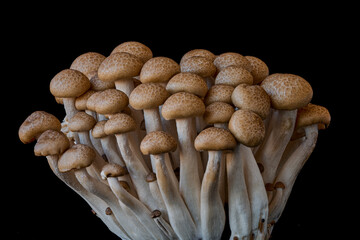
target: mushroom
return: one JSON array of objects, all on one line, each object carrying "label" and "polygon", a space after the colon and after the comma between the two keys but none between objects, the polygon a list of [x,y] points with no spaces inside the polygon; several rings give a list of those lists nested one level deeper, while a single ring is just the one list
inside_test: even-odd
[{"label": "mushroom", "polygon": [[253,56],[245,56],[245,58],[249,61],[252,68],[252,69],[250,72],[253,77],[253,84],[260,84],[269,74],[269,69],[265,62],[258,58]]},{"label": "mushroom", "polygon": [[103,55],[99,53],[95,52],[87,52],[77,57],[72,63],[70,67],[70,69],[76,70],[81,72],[85,75],[90,79],[90,76],[96,71],[97,71],[99,67],[102,62],[106,57]]},{"label": "mushroom", "polygon": [[150,48],[143,44],[139,42],[133,41],[127,41],[129,42],[124,42],[115,47],[111,53],[112,54],[119,52],[124,52],[129,53],[137,57],[144,63],[145,63],[154,56]]},{"label": "mushroom", "polygon": [[233,86],[234,88],[240,84],[247,84],[252,85],[253,83],[253,77],[251,73],[247,70],[245,68],[233,65],[231,65],[227,67],[222,69],[218,74],[215,79],[215,84],[221,84]]},{"label": "mushroom", "polygon": [[232,134],[228,130],[220,128],[210,127],[202,131],[195,139],[195,148],[199,151],[209,151],[209,158],[204,176],[201,187],[201,221],[202,239],[220,239],[225,225],[225,212],[219,191],[220,175],[220,165],[222,160],[222,151],[227,150],[232,150],[236,145],[236,141]]},{"label": "mushroom", "polygon": [[232,104],[231,96],[234,89],[235,88],[229,85],[219,84],[215,84],[210,88],[205,97],[204,102],[206,106],[214,102],[224,102],[230,104]]},{"label": "mushroom", "polygon": [[189,51],[183,55],[180,61],[180,65],[186,60],[191,57],[195,56],[199,56],[207,58],[212,62],[214,61],[216,57],[211,51],[204,49],[194,49]]},{"label": "mushroom", "polygon": [[214,64],[217,68],[219,72],[220,71],[227,67],[232,65],[242,67],[248,71],[251,72],[252,68],[250,61],[247,59],[242,55],[238,53],[230,52],[225,52],[227,53],[223,53],[216,57],[214,61]]},{"label": "mushroom", "polygon": [[162,131],[154,131],[147,134],[142,141],[140,147],[143,154],[148,155],[148,154],[152,155],[155,160],[157,181],[165,204],[168,211],[169,219],[170,223],[178,237],[181,239],[199,239],[200,237],[197,232],[196,226],[180,194],[176,189],[173,182],[169,176],[168,169],[165,162],[165,153],[176,150],[177,145],[176,140],[170,135]]}]

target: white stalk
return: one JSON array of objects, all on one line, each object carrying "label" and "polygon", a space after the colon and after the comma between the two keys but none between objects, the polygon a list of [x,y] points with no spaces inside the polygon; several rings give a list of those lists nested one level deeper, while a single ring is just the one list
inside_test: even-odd
[{"label": "white stalk", "polygon": [[[78,111],[75,106],[75,98],[63,98],[63,103],[65,111],[68,121],[72,120],[71,119]],[[76,143],[79,143],[79,139],[78,134],[74,132],[74,139]]]}]

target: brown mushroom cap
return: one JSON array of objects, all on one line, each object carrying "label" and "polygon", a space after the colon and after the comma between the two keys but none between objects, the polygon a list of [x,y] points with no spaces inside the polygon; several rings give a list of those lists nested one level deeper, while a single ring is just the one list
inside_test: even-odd
[{"label": "brown mushroom cap", "polygon": [[102,91],[107,89],[111,89],[115,88],[115,82],[107,82],[100,80],[100,78],[98,76],[97,70],[94,75],[89,78],[91,85],[91,89],[95,91]]},{"label": "brown mushroom cap", "polygon": [[58,161],[58,167],[60,172],[65,172],[69,171],[73,169],[79,169],[87,167],[91,165],[94,160],[96,156],[95,152],[92,148],[82,144],[78,144],[74,145],[62,154],[62,155]]},{"label": "brown mushroom cap", "polygon": [[143,44],[139,42],[133,41],[130,41],[119,44],[117,47],[115,47],[111,53],[112,54],[119,52],[124,52],[129,53],[137,57],[144,63],[153,57],[153,54],[150,48]]},{"label": "brown mushroom cap", "polygon": [[162,105],[169,96],[169,94],[164,87],[158,84],[154,83],[145,83],[138,85],[131,93],[129,98],[129,102],[132,107],[137,110],[149,109],[158,108],[158,106]]},{"label": "brown mushroom cap", "polygon": [[260,116],[251,111],[240,109],[234,113],[230,119],[228,128],[235,137],[237,141],[249,147],[254,147],[260,144],[264,138],[265,134],[265,127],[263,121]]},{"label": "brown mushroom cap", "polygon": [[214,61],[216,57],[213,53],[208,50],[204,49],[194,49],[192,50],[191,50],[185,54],[184,54],[182,58],[181,57],[180,65],[187,59],[195,56],[199,56],[207,58],[212,62]]},{"label": "brown mushroom cap", "polygon": [[76,98],[75,102],[75,106],[77,110],[82,111],[87,110],[87,103],[88,99],[92,96],[91,95],[95,93],[95,91],[91,90],[89,90],[80,96]]},{"label": "brown mushroom cap", "polygon": [[234,89],[234,87],[227,85],[220,84],[216,84],[211,87],[207,93],[207,94],[204,100],[205,104],[208,105],[214,102],[225,102],[231,104],[232,104],[231,96]]},{"label": "brown mushroom cap", "polygon": [[222,84],[229,85],[235,87],[238,85],[243,83],[251,85],[253,84],[253,77],[250,72],[243,68],[244,67],[234,66],[233,65],[222,69],[218,74],[215,79],[215,84]]},{"label": "brown mushroom cap", "polygon": [[107,179],[109,177],[118,177],[123,176],[127,174],[129,174],[128,173],[127,169],[117,164],[112,163],[108,163],[103,167],[101,172],[101,176],[103,179]]},{"label": "brown mushroom cap", "polygon": [[104,130],[107,135],[115,134],[119,134],[128,132],[133,131],[136,129],[136,123],[134,119],[130,116],[126,114],[122,113],[119,113],[112,115],[111,119],[107,120],[107,121],[104,127]]},{"label": "brown mushroom cap", "polygon": [[96,110],[96,105],[98,101],[98,96],[100,95],[101,91],[99,91],[94,93],[87,99],[86,106],[87,109],[95,112]]},{"label": "brown mushroom cap", "polygon": [[179,92],[186,92],[191,93],[200,97],[205,97],[206,94],[208,90],[205,80],[200,76],[196,74],[192,73],[183,72],[177,74],[171,78],[167,84],[166,89],[169,93],[173,94]]},{"label": "brown mushroom cap", "polygon": [[73,98],[78,97],[85,93],[90,87],[90,82],[88,78],[82,73],[76,70],[70,69],[65,69],[60,72],[54,76],[50,83],[50,91],[53,96],[61,98]]},{"label": "brown mushroom cap", "polygon": [[252,67],[249,61],[242,55],[238,53],[230,52],[226,52],[228,53],[224,53],[216,57],[214,61],[214,65],[217,67],[218,71],[220,71],[225,68],[229,66],[233,65],[245,68],[247,71],[251,72],[252,68]]},{"label": "brown mushroom cap", "polygon": [[330,113],[329,112],[325,107],[309,103],[308,105],[298,110],[295,128],[296,129],[308,126],[314,124],[323,124],[326,128],[329,126],[331,119]]},{"label": "brown mushroom cap", "polygon": [[115,89],[108,89],[103,91],[101,91],[97,96],[96,94],[95,110],[97,113],[106,115],[107,114],[112,114],[117,113],[124,109],[129,103],[129,99],[127,95],[123,92],[119,90]]},{"label": "brown mushroom cap", "polygon": [[167,120],[185,118],[198,116],[202,115],[205,111],[205,106],[202,100],[198,97],[192,94],[184,92],[180,92],[172,95],[164,102],[162,109],[162,116]]},{"label": "brown mushroom cap", "polygon": [[146,62],[142,68],[140,74],[140,80],[142,83],[155,82],[166,82],[174,75],[180,72],[180,67],[178,63],[171,59],[166,57],[154,57]]},{"label": "brown mushroom cap", "polygon": [[230,122],[229,121],[232,115],[235,111],[233,106],[227,103],[223,102],[215,102],[213,103],[212,103],[206,107],[205,112],[203,116],[204,120],[207,124],[224,123]]},{"label": "brown mushroom cap", "polygon": [[265,62],[258,58],[253,56],[245,56],[245,57],[250,63],[252,67],[251,73],[253,77],[253,84],[258,84],[264,80],[269,74],[269,69]]},{"label": "brown mushroom cap", "polygon": [[177,147],[177,143],[174,137],[163,131],[153,131],[146,135],[142,141],[141,140],[140,148],[141,152],[145,155],[149,155],[150,154],[154,155],[168,152],[173,151],[175,151]]},{"label": "brown mushroom cap", "polygon": [[57,131],[51,130],[49,129],[41,134],[37,141],[37,142],[34,147],[34,152],[36,156],[60,155],[61,154],[70,147],[70,143],[69,140],[64,133]]},{"label": "brown mushroom cap", "polygon": [[79,111],[69,120],[68,125],[69,130],[73,132],[81,132],[90,131],[96,123],[96,121],[93,117],[86,113],[81,111]]},{"label": "brown mushroom cap", "polygon": [[198,151],[213,151],[230,150],[236,147],[236,141],[234,137],[229,130],[223,129],[224,128],[209,127],[200,132],[200,133],[195,139],[194,146],[195,144],[195,149]]},{"label": "brown mushroom cap", "polygon": [[313,91],[310,84],[306,80],[299,76],[291,74],[285,74],[275,73],[277,74],[272,74],[267,77],[262,81],[261,85],[270,97],[272,107],[276,109],[288,110],[292,110],[300,108],[306,106],[311,100],[313,95]]},{"label": "brown mushroom cap", "polygon": [[108,120],[102,120],[104,121],[100,121],[95,124],[91,132],[92,136],[95,138],[102,138],[107,136],[107,133],[106,135],[104,128],[105,130],[105,125],[107,121]]},{"label": "brown mushroom cap", "polygon": [[187,72],[194,73],[202,77],[209,77],[214,75],[216,71],[216,68],[212,60],[209,59],[205,57],[199,56],[194,56],[184,60],[183,60],[180,66],[181,70],[181,72]]},{"label": "brown mushroom cap", "polygon": [[78,70],[78,71],[82,72],[86,76],[92,72],[97,71],[99,67],[102,62],[106,57],[103,55],[99,53],[93,52],[89,52],[81,55],[76,58],[72,63],[70,67],[70,69]]},{"label": "brown mushroom cap", "polygon": [[45,131],[49,129],[55,130],[56,131],[60,131],[61,127],[61,124],[59,120],[53,115],[44,111],[35,111],[25,119],[25,120],[20,127],[18,133],[19,137],[22,142],[26,144],[31,142],[35,140],[37,138]]}]

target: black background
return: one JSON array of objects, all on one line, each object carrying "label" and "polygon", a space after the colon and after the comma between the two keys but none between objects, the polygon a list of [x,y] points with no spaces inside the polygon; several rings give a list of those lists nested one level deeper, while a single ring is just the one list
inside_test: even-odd
[{"label": "black background", "polygon": [[[5,220],[2,224],[2,234],[12,236],[8,239],[39,239],[51,237],[73,239],[78,237],[82,239],[117,239],[91,212],[85,202],[54,176],[49,168],[45,158],[33,156],[33,144],[24,145],[18,139],[17,131],[24,119],[34,111],[43,110],[52,113],[60,119],[64,117],[63,106],[57,104],[49,91],[49,82],[58,72],[69,67],[73,60],[82,53],[93,51],[107,55],[119,44],[125,41],[139,41],[150,47],[155,56],[167,56],[179,62],[183,54],[192,49],[203,48],[218,54],[229,51],[258,57],[267,63],[271,73],[291,73],[299,75],[306,79],[313,87],[314,95],[312,102],[327,107],[331,113],[332,119],[329,129],[320,132],[317,146],[298,178],[284,213],[274,230],[272,239],[327,239],[336,235],[345,240],[345,235],[356,233],[349,216],[356,216],[356,206],[353,202],[356,198],[355,173],[358,156],[352,154],[357,148],[350,143],[359,141],[350,139],[357,136],[356,112],[359,101],[356,94],[358,75],[358,66],[354,66],[352,58],[356,50],[351,19],[339,18],[335,9],[320,15],[311,11],[300,14],[291,12],[274,23],[270,23],[272,14],[258,21],[232,18],[232,26],[225,22],[208,22],[200,18],[193,23],[175,23],[165,18],[151,24],[146,19],[136,23],[127,19],[112,20],[112,25],[108,25],[108,20],[89,13],[88,18],[63,21],[69,17],[64,13],[51,17],[51,12],[40,18],[31,15],[24,17],[20,23],[13,23],[13,27],[6,30],[3,38],[7,41],[4,48],[6,64],[3,70],[3,82],[7,84],[2,88],[3,126],[6,144],[1,147],[6,154],[2,158],[2,198],[5,202],[0,216]],[[86,24],[88,20],[94,22],[98,21],[99,25]]]}]

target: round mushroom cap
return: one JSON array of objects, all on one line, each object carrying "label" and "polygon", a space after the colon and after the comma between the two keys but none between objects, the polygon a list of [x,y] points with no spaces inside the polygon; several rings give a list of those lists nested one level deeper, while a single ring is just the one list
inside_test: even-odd
[{"label": "round mushroom cap", "polygon": [[91,165],[96,157],[96,153],[95,152],[91,147],[81,144],[78,144],[74,145],[62,154],[62,155],[58,161],[58,167],[60,172],[65,172],[69,171],[73,169],[79,169],[87,167]]},{"label": "round mushroom cap", "polygon": [[103,179],[107,179],[109,177],[118,177],[123,176],[127,174],[128,174],[128,172],[126,168],[121,166],[117,164],[112,163],[108,163],[103,167],[101,172],[101,176]]},{"label": "round mushroom cap", "polygon": [[149,155],[150,154],[154,155],[164,153],[175,151],[177,147],[177,142],[174,137],[173,137],[169,134],[163,131],[153,131],[146,135],[141,142],[140,147],[141,152],[145,155]]},{"label": "round mushroom cap", "polygon": [[111,82],[115,81],[119,79],[126,79],[128,78],[132,80],[132,77],[138,76],[144,63],[140,59],[133,55],[128,53],[122,52],[118,52],[113,54],[112,54],[105,59],[101,64],[98,70],[98,76],[100,80],[107,82]]},{"label": "round mushroom cap", "polygon": [[186,59],[197,56],[204,57],[208,59],[212,62],[214,62],[215,58],[216,58],[215,54],[214,54],[208,50],[204,49],[193,49],[186,53],[182,57],[180,61],[180,66]]},{"label": "round mushroom cap", "polygon": [[208,105],[214,102],[225,102],[231,104],[232,104],[231,96],[234,89],[235,88],[229,85],[218,84],[211,86],[211,87],[207,93],[204,100],[205,104]]},{"label": "round mushroom cap", "polygon": [[251,85],[253,84],[253,77],[250,72],[243,68],[244,67],[234,66],[228,66],[220,71],[216,77],[215,80],[215,84],[222,84],[229,85],[235,87],[240,84],[244,84],[243,83]]},{"label": "round mushroom cap", "polygon": [[162,105],[169,96],[169,94],[164,87],[158,84],[154,83],[145,83],[138,85],[131,93],[129,99],[130,104],[133,108],[137,110],[150,109],[158,108],[161,104]]},{"label": "round mushroom cap", "polygon": [[233,104],[240,109],[244,109],[252,111],[257,114],[263,119],[267,117],[270,112],[270,98],[262,87],[258,85],[254,85],[240,84],[234,90],[231,97]]},{"label": "round mushroom cap", "polygon": [[183,61],[180,66],[181,68],[181,72],[187,72],[194,73],[202,77],[208,77],[213,76],[216,72],[216,68],[213,62],[208,58],[200,56],[193,56]]},{"label": "round mushroom cap", "polygon": [[153,57],[153,54],[150,48],[143,44],[139,42],[133,41],[130,41],[119,44],[117,47],[115,47],[111,53],[112,54],[119,52],[124,52],[129,53],[137,57],[144,63]]},{"label": "round mushroom cap", "polygon": [[253,56],[245,56],[245,57],[250,63],[252,67],[251,73],[253,77],[253,84],[258,84],[264,80],[269,74],[269,69],[265,62],[258,58]]},{"label": "round mushroom cap", "polygon": [[234,137],[229,130],[223,129],[224,128],[209,127],[200,132],[200,133],[195,139],[194,146],[195,144],[195,149],[198,151],[213,151],[230,150],[236,147],[236,141]]},{"label": "round mushroom cap", "polygon": [[254,147],[260,144],[264,138],[265,134],[265,127],[263,121],[260,116],[253,112],[252,111],[240,109],[234,113],[230,119],[228,128],[235,137],[237,141],[246,146],[250,147]]},{"label": "round mushroom cap", "polygon": [[18,133],[20,140],[25,144],[29,143],[33,141],[37,138],[44,132],[49,129],[55,130],[56,131],[60,131],[61,127],[61,124],[59,120],[53,115],[44,111],[35,111],[25,119],[25,120],[20,127]]},{"label": "round mushroom cap", "polygon": [[106,57],[103,55],[99,53],[95,52],[89,52],[81,55],[76,58],[72,63],[70,67],[70,69],[78,70],[87,76],[89,74],[94,71],[97,71],[99,67],[102,62]]},{"label": "round mushroom cap", "polygon": [[230,52],[226,52],[228,53],[224,53],[216,57],[214,61],[214,65],[217,67],[218,71],[220,71],[225,68],[229,66],[233,65],[237,66],[242,67],[251,73],[252,67],[249,61],[242,55],[238,53]]},{"label": "round mushroom cap", "polygon": [[178,63],[171,59],[166,57],[154,57],[146,62],[142,68],[140,74],[140,80],[142,83],[155,82],[166,82],[174,75],[180,72],[180,67]]},{"label": "round mushroom cap", "polygon": [[89,78],[91,85],[91,89],[95,91],[102,91],[108,89],[114,89],[115,87],[115,82],[106,82],[99,79],[98,75],[97,71],[94,75]]},{"label": "round mushroom cap", "polygon": [[60,72],[53,77],[50,83],[50,91],[53,96],[60,98],[75,98],[80,96],[86,92],[90,87],[90,82],[88,78],[84,74],[79,71],[71,69],[65,69]]},{"label": "round mushroom cap", "polygon": [[180,92],[172,95],[164,102],[162,109],[162,116],[167,120],[185,118],[199,116],[203,115],[205,111],[205,106],[202,100],[198,97],[192,94],[184,92]]},{"label": "round mushroom cap", "polygon": [[92,136],[95,138],[102,138],[107,136],[107,133],[106,135],[104,128],[105,130],[105,125],[107,121],[108,120],[102,120],[104,121],[100,121],[95,124],[91,132]]},{"label": "round mushroom cap", "polygon": [[96,94],[95,110],[97,113],[106,115],[107,114],[112,114],[117,113],[123,110],[129,103],[129,99],[127,95],[123,92],[119,90],[115,89],[108,89],[103,91],[101,91],[97,96]]},{"label": "round mushroom cap", "polygon": [[96,105],[98,101],[98,96],[100,95],[101,91],[100,91],[93,93],[87,100],[86,104],[86,108],[89,110],[96,112]]},{"label": "round mushroom cap", "polygon": [[81,132],[90,131],[96,123],[96,121],[93,117],[86,113],[81,111],[79,111],[69,120],[68,125],[69,130],[73,132]]},{"label": "round mushroom cap", "polygon": [[118,113],[113,115],[112,115],[111,119],[107,120],[106,124],[105,122],[104,130],[107,135],[118,134],[125,133],[136,130],[136,123],[134,119],[130,116],[126,114],[122,113]]},{"label": "round mushroom cap", "polygon": [[223,102],[215,102],[213,103],[212,103],[206,107],[205,112],[203,116],[204,120],[207,124],[224,123],[230,122],[229,121],[232,115],[235,111],[233,106],[227,103]]},{"label": "round mushroom cap", "polygon": [[75,103],[75,108],[80,111],[88,110],[87,109],[87,102],[90,97],[96,92],[92,90],[89,90],[82,95],[76,98]]},{"label": "round mushroom cap", "polygon": [[67,137],[64,133],[52,130],[49,129],[42,133],[38,139],[37,142],[34,147],[34,152],[36,156],[42,156],[59,155],[63,153],[65,151],[70,147],[70,143],[68,138]]},{"label": "round mushroom cap", "polygon": [[202,98],[205,97],[206,94],[208,90],[207,85],[204,79],[200,76],[193,73],[183,72],[177,74],[171,78],[167,84],[166,89],[169,93],[173,94],[179,92],[186,92],[191,93],[198,96]]},{"label": "round mushroom cap", "polygon": [[276,74],[272,74],[267,77],[262,81],[261,85],[270,97],[272,107],[276,109],[287,110],[292,110],[300,108],[306,106],[311,100],[313,95],[313,91],[311,86],[306,80],[299,76],[291,74],[282,74],[278,73]]},{"label": "round mushroom cap", "polygon": [[298,109],[296,122],[295,129],[297,129],[315,124],[322,124],[326,129],[329,125],[331,120],[331,117],[329,111],[325,107],[309,103],[308,105],[302,108]]}]

